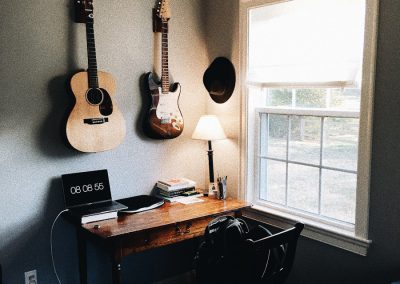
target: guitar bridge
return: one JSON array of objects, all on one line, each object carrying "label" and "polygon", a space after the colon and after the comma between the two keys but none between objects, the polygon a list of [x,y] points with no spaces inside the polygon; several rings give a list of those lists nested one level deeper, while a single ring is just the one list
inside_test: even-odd
[{"label": "guitar bridge", "polygon": [[87,118],[89,119],[84,119],[84,124],[94,125],[101,124],[108,122],[110,120],[107,118]]}]

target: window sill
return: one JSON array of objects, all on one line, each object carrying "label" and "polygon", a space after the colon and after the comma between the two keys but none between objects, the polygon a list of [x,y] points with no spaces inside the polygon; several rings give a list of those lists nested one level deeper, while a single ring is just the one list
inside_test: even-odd
[{"label": "window sill", "polygon": [[370,240],[355,236],[354,233],[331,226],[308,220],[308,219],[296,216],[295,218],[291,215],[269,208],[257,205],[253,205],[250,209],[246,210],[243,215],[246,217],[284,229],[295,224],[297,222],[301,222],[305,224],[305,228],[303,230],[301,235],[308,238],[319,241],[323,243],[355,253],[366,257],[368,248],[372,241]]}]

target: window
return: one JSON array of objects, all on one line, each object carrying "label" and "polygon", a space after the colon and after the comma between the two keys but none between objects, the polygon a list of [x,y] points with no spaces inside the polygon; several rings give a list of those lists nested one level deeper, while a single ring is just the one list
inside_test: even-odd
[{"label": "window", "polygon": [[366,254],[368,244],[368,205],[371,131],[377,8],[377,0],[337,0],[333,1],[305,0],[280,1],[272,0],[242,0],[241,8],[242,48],[244,72],[244,113],[243,138],[246,142],[242,148],[243,172],[246,178],[243,184],[246,189],[246,198],[255,204],[253,214],[261,211],[279,223],[300,220],[307,224],[309,236],[360,254]]}]

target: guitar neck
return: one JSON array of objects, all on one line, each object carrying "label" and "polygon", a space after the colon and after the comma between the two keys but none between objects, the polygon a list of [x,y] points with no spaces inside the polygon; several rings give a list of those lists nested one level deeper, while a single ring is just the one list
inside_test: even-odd
[{"label": "guitar neck", "polygon": [[88,65],[88,76],[89,88],[98,88],[99,86],[98,82],[97,63],[94,32],[94,19],[93,12],[91,12],[87,14],[86,21],[86,29],[87,43]]},{"label": "guitar neck", "polygon": [[162,93],[166,95],[169,91],[169,84],[170,86],[169,79],[169,75],[168,54],[168,21],[164,20],[162,20],[161,29],[162,27],[162,58],[161,56],[162,64],[162,72],[161,77]]}]

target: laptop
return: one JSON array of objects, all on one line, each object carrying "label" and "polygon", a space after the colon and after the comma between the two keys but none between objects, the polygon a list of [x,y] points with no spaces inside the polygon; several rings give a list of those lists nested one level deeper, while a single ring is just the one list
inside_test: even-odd
[{"label": "laptop", "polygon": [[75,215],[82,215],[80,216],[101,214],[109,212],[114,212],[126,209],[129,207],[112,200],[108,174],[107,170],[99,170],[95,171],[85,172],[67,174],[61,175],[66,208],[67,208]]}]

